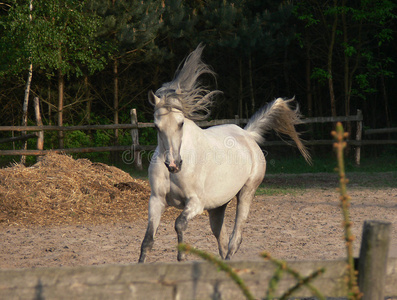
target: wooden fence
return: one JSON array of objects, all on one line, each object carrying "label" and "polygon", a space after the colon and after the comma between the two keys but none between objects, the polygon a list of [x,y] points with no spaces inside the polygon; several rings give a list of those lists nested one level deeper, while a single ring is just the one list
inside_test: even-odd
[{"label": "wooden fence", "polygon": [[[131,124],[97,125],[63,126],[46,125],[42,126],[0,126],[0,131],[25,132],[59,131],[94,130],[107,130],[130,129],[133,141],[133,146],[114,146],[92,147],[77,148],[55,149],[47,150],[43,149],[17,150],[0,150],[0,155],[31,155],[35,156],[44,155],[51,151],[58,153],[80,153],[133,150],[136,154],[140,151],[147,151],[154,150],[157,145],[139,145],[138,130],[142,128],[147,128],[154,127],[154,123],[149,123],[137,122],[137,116],[136,111],[134,108],[131,112]],[[356,131],[353,139],[348,139],[347,143],[355,147],[355,158],[356,164],[360,164],[360,158],[361,146],[366,145],[397,144],[397,140],[362,140],[363,130],[363,117],[361,111],[357,109],[357,115],[333,117],[320,117],[308,118],[301,120],[305,124],[325,123],[346,122],[352,122],[356,123]],[[231,124],[235,124],[241,126],[247,123],[249,119],[239,119],[237,115],[234,119],[227,119],[196,122],[201,127],[208,127],[216,125]],[[11,142],[19,140],[25,140],[29,138],[35,138],[39,135],[36,133],[32,134],[28,134],[18,137],[7,138],[0,140],[0,143]],[[330,139],[312,140],[304,141],[304,145],[332,145],[334,141]],[[368,134],[397,132],[397,128],[388,128],[386,129],[374,129],[364,131],[364,134]],[[264,147],[278,146],[285,145],[284,141],[266,141]],[[43,145],[43,141],[39,144]],[[140,158],[140,155],[135,156]]]},{"label": "wooden fence", "polygon": [[[39,268],[11,270],[0,270],[0,299],[86,299],[165,299],[244,299],[242,292],[232,280],[224,273],[211,264],[203,262],[187,262],[185,263],[167,263],[65,267]],[[365,221],[360,256],[357,262],[359,274],[359,283],[360,289],[364,294],[363,300],[374,300],[397,299],[397,258],[388,258],[388,250],[390,243],[390,235],[391,227],[390,223]],[[329,261],[292,261],[287,264],[303,276],[307,276],[324,267],[326,272],[317,277],[311,284],[326,297],[337,297],[345,300],[348,294],[346,279],[346,260],[333,260]],[[233,261],[228,263],[239,275],[244,281],[256,299],[263,299],[276,268],[270,261]],[[297,283],[297,279],[285,273],[278,284],[275,296],[278,297]],[[294,299],[312,296],[310,290],[304,287],[293,294]]]}]

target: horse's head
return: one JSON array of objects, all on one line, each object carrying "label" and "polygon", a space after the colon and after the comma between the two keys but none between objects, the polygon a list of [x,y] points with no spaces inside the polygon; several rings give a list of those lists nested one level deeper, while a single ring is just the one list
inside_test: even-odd
[{"label": "horse's head", "polygon": [[180,171],[182,166],[182,161],[180,153],[180,150],[182,142],[184,121],[185,119],[184,115],[179,107],[181,105],[177,97],[168,96],[166,97],[157,97],[153,92],[149,92],[149,100],[154,106],[154,123],[158,133],[158,143],[164,152],[165,156],[165,164],[170,173],[176,173]]},{"label": "horse's head", "polygon": [[176,173],[181,170],[182,160],[180,154],[184,123],[185,118],[193,121],[204,120],[209,114],[213,96],[221,91],[210,91],[201,85],[198,79],[202,74],[216,75],[206,64],[201,61],[201,56],[204,46],[200,44],[186,59],[181,66],[176,72],[173,80],[162,85],[155,93],[149,92],[149,101],[154,107],[154,114],[155,124],[158,131],[158,141],[160,148],[165,154],[165,163],[168,169],[172,173]]}]

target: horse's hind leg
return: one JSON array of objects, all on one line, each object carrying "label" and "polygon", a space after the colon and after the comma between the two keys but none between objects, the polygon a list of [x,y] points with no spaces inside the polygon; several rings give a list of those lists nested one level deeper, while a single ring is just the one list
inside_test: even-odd
[{"label": "horse's hind leg", "polygon": [[242,241],[242,229],[245,222],[248,216],[251,203],[256,191],[257,185],[248,185],[246,184],[240,191],[237,196],[237,207],[235,223],[234,229],[231,235],[228,247],[228,252],[226,258],[227,260],[231,258],[238,250]]},{"label": "horse's hind leg", "polygon": [[161,216],[165,209],[165,205],[163,201],[159,198],[151,196],[149,203],[149,213],[148,224],[145,236],[141,246],[141,251],[139,260],[139,264],[145,262],[146,256],[147,251],[152,249],[154,242],[154,237],[157,231],[160,221]]},{"label": "horse's hind leg", "polygon": [[219,253],[223,260],[224,259],[225,259],[227,252],[228,241],[226,229],[224,225],[224,220],[225,210],[227,206],[228,202],[222,206],[219,207],[208,211],[209,212],[209,216],[211,229],[218,242]]}]

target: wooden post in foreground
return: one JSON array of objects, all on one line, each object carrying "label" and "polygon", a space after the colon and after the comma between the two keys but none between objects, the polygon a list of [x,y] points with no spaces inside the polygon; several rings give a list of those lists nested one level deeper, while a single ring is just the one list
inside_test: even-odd
[{"label": "wooden post in foreground", "polygon": [[391,223],[379,221],[364,221],[363,230],[358,269],[358,281],[360,292],[364,294],[362,300],[385,300],[383,295],[385,286],[386,270],[389,249],[390,239]]},{"label": "wooden post in foreground", "polygon": [[[138,130],[137,128],[135,129],[131,129],[132,145],[132,149],[131,149],[134,160],[135,165],[139,170],[143,169],[142,165],[142,161],[140,153],[140,151],[136,150],[136,146],[140,145],[139,144],[139,137]],[[136,125],[138,124],[137,115],[136,109],[131,109],[130,113],[131,117],[131,124]]]}]

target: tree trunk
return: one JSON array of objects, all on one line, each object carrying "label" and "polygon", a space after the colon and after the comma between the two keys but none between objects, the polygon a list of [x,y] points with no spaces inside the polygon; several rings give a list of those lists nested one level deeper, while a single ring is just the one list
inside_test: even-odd
[{"label": "tree trunk", "polygon": [[86,104],[86,112],[85,116],[86,122],[89,126],[90,123],[90,120],[92,104],[92,100],[90,96],[89,84],[88,80],[88,76],[87,75],[84,77],[84,81],[85,95],[87,101]]},{"label": "tree trunk", "polygon": [[313,99],[311,81],[311,66],[310,55],[310,51],[309,47],[307,47],[306,56],[306,89],[308,117],[312,117],[313,115]]},{"label": "tree trunk", "polygon": [[[63,126],[63,116],[64,96],[64,75],[63,75],[61,70],[59,70],[58,77],[58,126]],[[62,149],[64,148],[64,132],[59,130],[58,134],[59,148]]]},{"label": "tree trunk", "polygon": [[[333,117],[337,117],[336,108],[336,104],[334,88],[333,77],[332,72],[333,52],[335,41],[336,32],[338,20],[338,15],[336,11],[335,9],[335,11],[334,20],[332,28],[331,37],[328,54],[327,63],[328,81],[330,97],[331,113]],[[337,4],[337,0],[334,0],[334,8],[336,8]]]},{"label": "tree trunk", "polygon": [[[313,115],[313,95],[311,77],[311,69],[310,50],[310,46],[306,46],[306,62],[305,67],[306,75],[305,73],[306,81],[306,88],[307,108],[307,113],[308,117],[312,117]],[[310,137],[311,140],[314,140],[313,129],[313,124],[308,124],[309,130],[311,132]],[[311,145],[310,150],[311,151],[313,155],[315,152],[315,147]]]},{"label": "tree trunk", "polygon": [[[86,124],[90,125],[91,123],[91,119],[92,103],[92,99],[90,94],[90,90],[88,77],[87,74],[84,78],[84,84],[86,103],[86,107],[85,118]],[[88,130],[88,132],[87,132],[91,141],[95,140],[94,139],[93,132],[92,130]]]},{"label": "tree trunk", "polygon": [[[41,126],[43,125],[41,117],[40,108],[39,98],[35,96],[34,101],[35,114],[37,126]],[[44,131],[42,130],[38,132],[37,145],[37,150],[43,150],[44,142]],[[39,160],[39,157],[36,159]]]},{"label": "tree trunk", "polygon": [[[391,127],[391,123],[389,111],[389,104],[388,97],[386,89],[385,79],[383,74],[381,74],[381,78],[382,94],[384,102],[385,113],[386,127]],[[390,139],[390,135],[389,133],[389,137]]]},{"label": "tree trunk", "polygon": [[[28,112],[28,107],[30,91],[31,84],[33,73],[33,66],[34,65],[30,64],[28,74],[27,83],[26,81],[24,100],[23,105],[22,126],[27,126]],[[21,156],[21,163],[24,164],[26,163],[26,156]],[[22,149],[25,150],[27,149],[27,141],[24,141]],[[22,135],[24,135],[27,133],[23,130]]]},{"label": "tree trunk", "polygon": [[[33,65],[34,64],[30,63],[28,71],[28,76],[25,88],[24,100],[23,105],[22,124],[20,125],[24,126],[27,126],[28,112],[28,107],[30,91],[31,84],[33,73]],[[29,17],[29,21],[31,22],[32,20],[33,0],[30,0],[29,9],[30,10]],[[21,163],[24,164],[26,163],[26,156],[22,155],[24,156],[21,156]],[[22,150],[26,150],[27,148],[27,139],[23,144]],[[23,130],[22,135],[24,135],[27,133]]]},{"label": "tree trunk", "polygon": [[[114,94],[113,102],[113,106],[114,124],[118,124],[119,122],[119,88],[118,67],[118,62],[117,58],[114,60],[113,71]],[[117,163],[119,161],[118,152],[114,151],[110,153],[110,158],[113,163]],[[119,130],[115,128],[114,133],[114,142],[113,140],[114,145],[118,145],[119,139]]]},{"label": "tree trunk", "polygon": [[[252,111],[251,112],[252,116],[254,114],[256,110],[255,108],[256,104],[255,103],[254,90],[253,83],[253,79],[252,72],[253,74],[252,67],[252,56],[250,55],[248,60],[249,72],[249,83],[250,89],[251,107]],[[247,111],[247,115],[249,115],[248,110]]]},{"label": "tree trunk", "polygon": [[[138,170],[142,170],[143,169],[142,162],[141,152],[137,150],[136,149],[137,145],[139,148],[139,133],[137,128],[131,130],[132,144],[132,152],[133,158],[135,165]],[[131,109],[130,113],[131,119],[131,124],[137,125],[138,123],[136,109]]]},{"label": "tree trunk", "polygon": [[[351,93],[350,74],[349,57],[346,51],[344,51],[344,98],[345,102],[344,104],[345,112],[345,116],[349,116],[350,114],[350,105]],[[348,43],[348,33],[346,19],[346,13],[345,8],[346,4],[346,0],[343,0],[342,7],[343,5],[342,13],[343,35],[343,36],[345,47],[347,47]],[[352,128],[351,127],[351,122],[347,122],[347,132],[351,135]]]},{"label": "tree trunk", "polygon": [[289,71],[288,66],[289,66],[288,57],[288,47],[287,47],[284,52],[283,70],[283,74],[285,83],[285,95],[289,97],[293,96],[291,94],[289,75]]},{"label": "tree trunk", "polygon": [[[114,124],[118,124],[119,122],[119,112],[118,114],[119,106],[119,96],[118,77],[118,61],[119,60],[115,59],[114,64],[114,89],[114,101],[113,105],[114,115]],[[118,129],[115,129],[115,138],[114,142],[116,146],[118,143],[118,136],[119,134]]]},{"label": "tree trunk", "polygon": [[243,118],[243,91],[242,66],[242,60],[243,59],[239,58],[239,86],[238,103],[238,114],[240,118]]},{"label": "tree trunk", "polygon": [[47,95],[48,103],[48,124],[51,125],[52,125],[52,107],[50,103],[51,103],[51,88],[49,83],[48,85],[48,91]]}]

